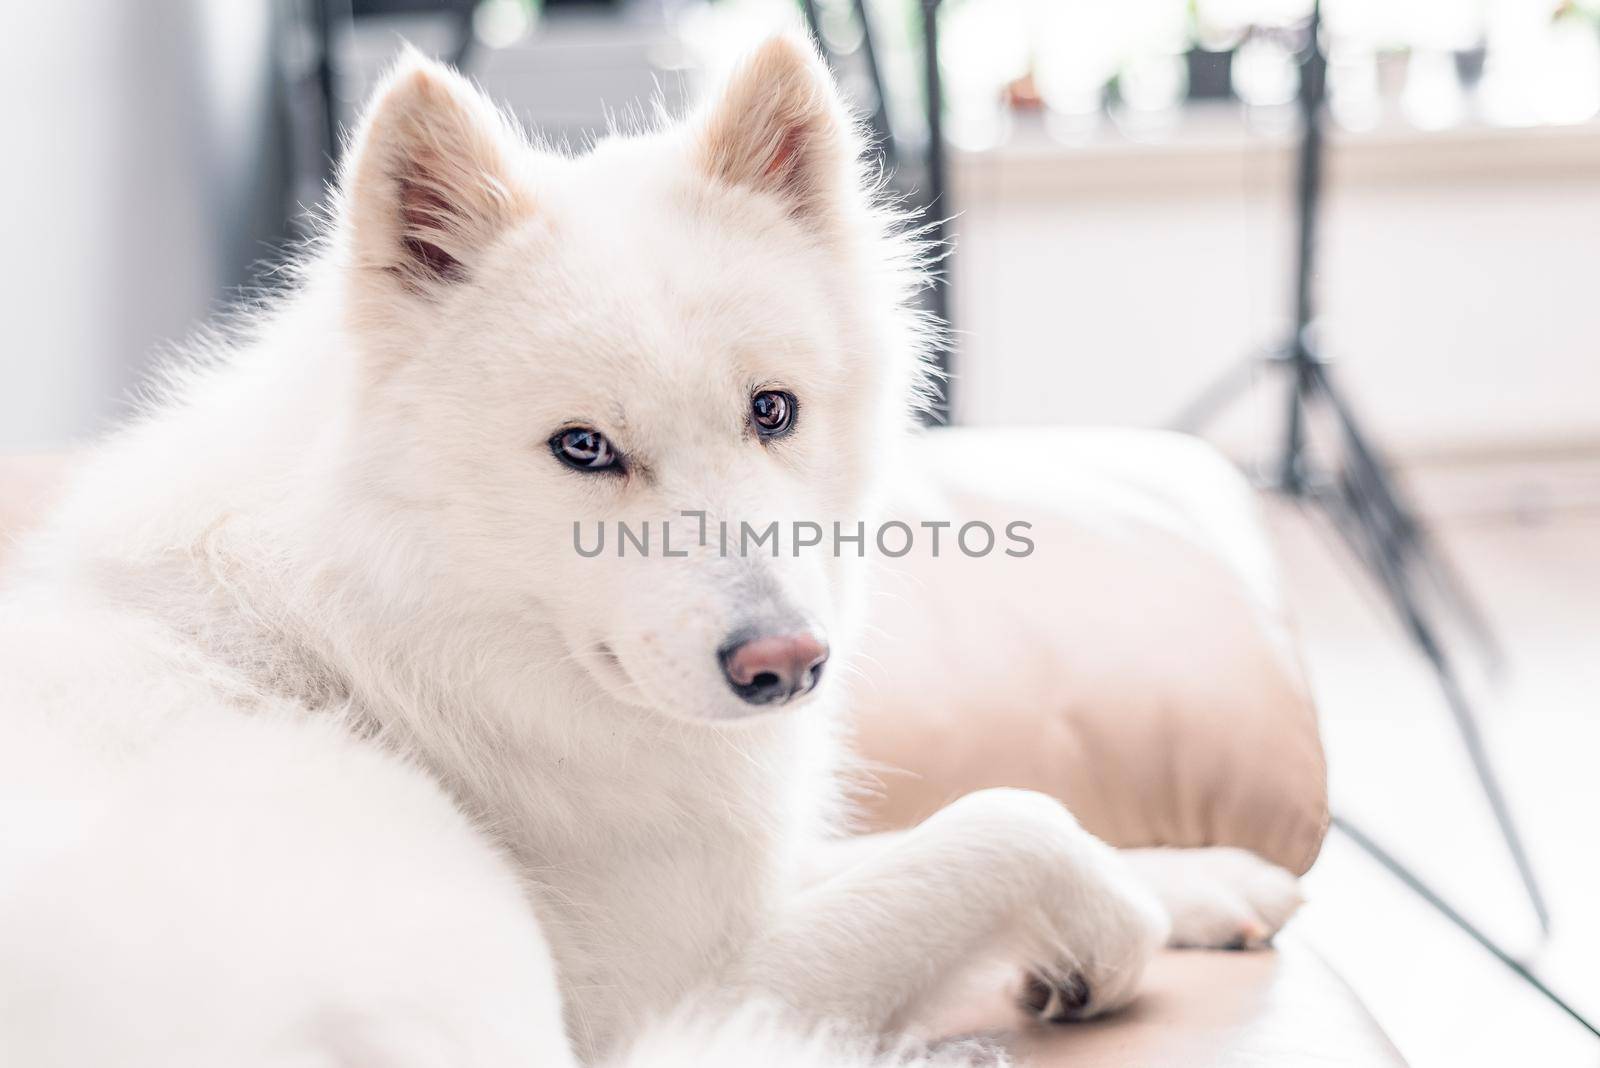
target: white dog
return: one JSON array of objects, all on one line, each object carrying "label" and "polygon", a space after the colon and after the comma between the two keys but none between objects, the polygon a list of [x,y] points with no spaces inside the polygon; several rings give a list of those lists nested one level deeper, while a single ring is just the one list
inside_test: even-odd
[{"label": "white dog", "polygon": [[975,954],[1000,946],[1018,966],[1024,1006],[1049,1020],[1090,1015],[1125,1003],[1159,944],[1258,944],[1299,901],[1289,875],[1237,850],[1113,852],[1049,798],[1014,790],[976,793],[899,836],[841,838],[837,677],[852,645],[860,562],[853,553],[726,554],[674,527],[672,556],[574,552],[574,522],[643,525],[691,511],[726,519],[854,521],[873,514],[874,484],[908,425],[926,328],[908,308],[916,257],[858,174],[859,143],[825,69],[803,43],[780,36],[753,53],[709,107],[678,126],[606,141],[580,159],[534,149],[459,76],[410,56],[377,94],[352,149],[330,235],[295,289],[177,377],[160,409],[98,449],[53,523],[24,546],[0,612],[0,1063],[22,1066],[190,1066],[841,1065],[875,1061],[883,1048],[827,1036],[889,1034]]}]

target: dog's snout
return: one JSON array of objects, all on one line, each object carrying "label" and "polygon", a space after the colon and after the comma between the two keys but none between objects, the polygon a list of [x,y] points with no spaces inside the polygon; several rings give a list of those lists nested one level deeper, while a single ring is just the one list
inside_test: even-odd
[{"label": "dog's snout", "polygon": [[751,704],[782,703],[810,691],[818,682],[829,653],[826,643],[808,632],[776,635],[737,636],[718,649],[724,675],[738,697]]}]

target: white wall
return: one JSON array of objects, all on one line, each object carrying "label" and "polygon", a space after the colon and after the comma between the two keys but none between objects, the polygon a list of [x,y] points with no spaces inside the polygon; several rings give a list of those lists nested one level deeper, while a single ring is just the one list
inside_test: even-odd
[{"label": "white wall", "polygon": [[0,342],[0,448],[56,446],[102,427],[147,366],[157,345],[185,336],[208,317],[228,288],[245,281],[249,264],[269,253],[259,239],[281,223],[281,160],[272,127],[271,0],[141,0],[137,4],[60,0],[4,5],[0,35],[11,47],[0,77],[6,132],[6,164],[0,171],[0,202],[5,205],[0,287],[5,334]]},{"label": "white wall", "polygon": [[[1167,144],[1137,145],[1109,137],[1075,150],[1054,145],[1038,131],[1021,131],[1006,148],[957,157],[955,311],[963,330],[957,415],[965,421],[1163,424],[1208,381],[1253,349],[1282,336],[1289,312],[1291,174],[1288,138],[1250,135],[1230,112],[1200,116]],[[1383,439],[1401,456],[1600,445],[1600,126],[1523,130],[1467,129],[1431,135],[1406,131],[1340,136],[1332,160],[1319,285],[1326,350],[1342,363],[1338,373]],[[1218,428],[1220,441],[1240,448],[1277,425],[1277,396],[1259,393]]]}]

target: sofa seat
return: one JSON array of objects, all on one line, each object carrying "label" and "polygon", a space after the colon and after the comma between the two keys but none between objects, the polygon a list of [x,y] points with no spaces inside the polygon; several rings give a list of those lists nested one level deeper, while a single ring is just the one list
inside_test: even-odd
[{"label": "sofa seat", "polygon": [[1012,1046],[1020,1062],[1042,1068],[1306,1068],[1313,1066],[1399,1066],[1405,1064],[1391,1042],[1342,979],[1292,933],[1292,927],[1277,939],[1275,949],[1263,952],[1167,951],[1151,966],[1141,998],[1121,1014],[1060,1028],[1026,1030]]},{"label": "sofa seat", "polygon": [[1049,1027],[1024,1019],[1004,996],[1004,972],[974,975],[942,1003],[911,1023],[918,1033],[945,1036],[991,1036],[1011,1054],[1018,1068],[1328,1068],[1333,1065],[1402,1068],[1404,1061],[1347,985],[1291,928],[1279,935],[1270,951],[1170,950],[1158,955],[1147,971],[1141,996],[1124,1010],[1090,1021]]}]

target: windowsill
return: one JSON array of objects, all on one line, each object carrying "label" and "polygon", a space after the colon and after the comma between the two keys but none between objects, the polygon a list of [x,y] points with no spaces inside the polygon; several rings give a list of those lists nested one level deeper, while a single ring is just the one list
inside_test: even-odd
[{"label": "windowsill", "polygon": [[[1207,104],[1187,107],[1173,128],[1139,141],[1124,134],[1106,117],[1092,133],[1072,143],[1053,136],[1040,115],[1013,115],[1007,138],[992,149],[951,151],[951,176],[957,194],[981,199],[1003,190],[1005,195],[1098,193],[1131,195],[1236,190],[1290,179],[1297,136],[1294,112],[1286,110],[1271,116],[1271,124],[1249,124],[1236,104]],[[1421,182],[1592,181],[1600,174],[1600,120],[1577,124],[1512,127],[1473,122],[1438,130],[1423,130],[1396,120],[1367,131],[1330,128],[1328,162],[1331,182],[1393,184]]]}]

